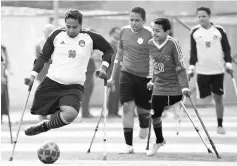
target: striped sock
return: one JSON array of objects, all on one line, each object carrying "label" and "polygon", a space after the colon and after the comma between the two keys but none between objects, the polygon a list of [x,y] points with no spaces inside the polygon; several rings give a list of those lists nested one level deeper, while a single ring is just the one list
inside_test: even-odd
[{"label": "striped sock", "polygon": [[52,129],[59,128],[68,124],[70,123],[68,122],[67,122],[63,119],[62,114],[60,111],[58,111],[54,114],[56,115],[50,120],[46,122],[45,123],[47,129]]}]

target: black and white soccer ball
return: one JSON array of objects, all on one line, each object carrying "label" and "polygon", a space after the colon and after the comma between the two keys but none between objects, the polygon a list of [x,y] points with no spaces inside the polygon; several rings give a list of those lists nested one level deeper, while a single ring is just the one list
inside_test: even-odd
[{"label": "black and white soccer ball", "polygon": [[56,143],[49,141],[47,142],[45,142],[37,151],[38,157],[40,161],[46,164],[51,164],[58,160],[58,159],[60,155],[60,151],[58,145]]}]

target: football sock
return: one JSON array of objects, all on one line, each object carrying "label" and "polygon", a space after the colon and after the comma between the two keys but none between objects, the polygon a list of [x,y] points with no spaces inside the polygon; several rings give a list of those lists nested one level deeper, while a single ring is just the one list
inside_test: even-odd
[{"label": "football sock", "polygon": [[133,144],[133,128],[124,128],[124,135],[126,144],[132,146]]},{"label": "football sock", "polygon": [[217,120],[218,124],[218,127],[222,127],[223,118],[222,120],[222,118],[218,118]]},{"label": "football sock", "polygon": [[50,129],[59,128],[68,124],[70,123],[68,122],[67,122],[63,119],[62,114],[60,111],[57,111],[51,120],[45,122],[44,125],[45,123],[44,127],[49,130]]},{"label": "football sock", "polygon": [[153,126],[156,137],[156,143],[162,143],[164,140],[162,130],[162,122],[160,117],[152,119],[153,121]]}]

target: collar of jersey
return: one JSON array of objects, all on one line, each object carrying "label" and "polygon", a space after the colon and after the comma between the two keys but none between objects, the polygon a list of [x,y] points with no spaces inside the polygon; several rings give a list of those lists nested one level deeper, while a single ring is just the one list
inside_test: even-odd
[{"label": "collar of jersey", "polygon": [[152,40],[155,46],[159,49],[160,49],[166,44],[170,37],[169,35],[168,35],[165,41],[161,44],[160,45],[154,41],[154,38],[152,38]]}]

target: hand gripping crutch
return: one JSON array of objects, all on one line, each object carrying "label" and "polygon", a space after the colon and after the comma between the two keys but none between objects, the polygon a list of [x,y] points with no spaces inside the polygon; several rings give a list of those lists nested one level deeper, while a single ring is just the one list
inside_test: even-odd
[{"label": "hand gripping crutch", "polygon": [[237,87],[236,82],[232,71],[230,74],[231,76],[233,85],[235,90],[236,95],[237,97]]},{"label": "hand gripping crutch", "polygon": [[[16,135],[15,140],[13,143],[13,147],[11,155],[9,159],[9,161],[12,161],[13,159],[13,157],[16,145],[18,139],[19,133],[21,127],[21,123],[22,125],[24,115],[28,101],[30,94],[33,84],[32,82],[32,86],[31,84],[28,89],[28,94],[26,102],[22,113],[20,121],[18,127]],[[26,79],[25,82],[28,81],[30,81]]]},{"label": "hand gripping crutch", "polygon": [[214,150],[216,155],[218,159],[221,159],[220,155],[219,155],[213,142],[204,124],[195,106],[190,96],[188,97],[193,108],[202,126],[206,134],[211,145],[213,150]]},{"label": "hand gripping crutch", "polygon": [[194,122],[191,117],[183,102],[184,101],[180,101],[182,107],[184,111],[190,120],[194,127],[196,131],[200,137],[202,141],[207,149],[208,153],[212,153],[212,152],[208,147],[206,143],[203,138],[199,132],[199,129],[195,126]]}]

